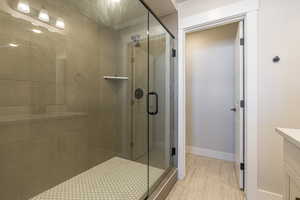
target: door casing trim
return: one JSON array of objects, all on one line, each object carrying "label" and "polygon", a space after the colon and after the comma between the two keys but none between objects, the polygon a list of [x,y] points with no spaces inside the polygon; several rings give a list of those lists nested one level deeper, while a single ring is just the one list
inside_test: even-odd
[{"label": "door casing trim", "polygon": [[257,154],[258,138],[258,55],[258,5],[257,1],[246,0],[231,5],[212,10],[203,14],[191,16],[184,18],[180,18],[181,14],[180,4],[178,8],[179,23],[178,48],[179,52],[178,63],[178,108],[178,178],[182,180],[185,176],[186,144],[185,140],[186,134],[186,88],[185,76],[186,72],[185,59],[185,45],[186,35],[191,32],[207,29],[242,20],[243,19],[245,23],[244,38],[245,36],[245,99],[248,99],[245,103],[245,166],[246,170],[245,175],[245,191],[247,199],[252,200],[257,199],[258,183],[258,158]]}]

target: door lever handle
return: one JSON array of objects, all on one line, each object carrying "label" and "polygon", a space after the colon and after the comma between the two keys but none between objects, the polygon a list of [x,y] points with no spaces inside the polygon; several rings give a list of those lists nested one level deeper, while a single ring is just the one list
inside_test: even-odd
[{"label": "door lever handle", "polygon": [[236,112],[237,109],[235,108],[231,108],[230,111],[235,112]]}]

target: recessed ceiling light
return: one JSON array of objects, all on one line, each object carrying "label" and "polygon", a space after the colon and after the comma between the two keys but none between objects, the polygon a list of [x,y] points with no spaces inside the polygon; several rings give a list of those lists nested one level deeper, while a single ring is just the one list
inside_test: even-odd
[{"label": "recessed ceiling light", "polygon": [[56,27],[61,28],[59,29],[64,29],[65,28],[65,24],[63,19],[62,18],[58,18],[56,21]]},{"label": "recessed ceiling light", "polygon": [[44,9],[40,10],[38,18],[42,21],[47,22],[49,22],[50,18],[49,19],[48,11]]},{"label": "recessed ceiling light", "polygon": [[20,45],[13,43],[9,43],[9,46],[12,47],[18,47]]},{"label": "recessed ceiling light", "polygon": [[42,32],[41,30],[36,29],[32,29],[32,32],[39,34],[43,33]]},{"label": "recessed ceiling light", "polygon": [[30,13],[30,8],[29,3],[25,0],[20,0],[17,5],[17,9],[22,12],[27,14]]}]

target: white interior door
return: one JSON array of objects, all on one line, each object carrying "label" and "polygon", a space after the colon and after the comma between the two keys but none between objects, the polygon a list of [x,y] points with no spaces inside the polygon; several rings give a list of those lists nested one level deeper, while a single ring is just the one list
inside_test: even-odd
[{"label": "white interior door", "polygon": [[243,170],[244,162],[244,104],[244,66],[244,48],[243,21],[240,21],[236,37],[235,60],[235,110],[236,108],[235,117],[235,148],[236,172],[239,184],[241,189],[244,189],[244,168]]}]

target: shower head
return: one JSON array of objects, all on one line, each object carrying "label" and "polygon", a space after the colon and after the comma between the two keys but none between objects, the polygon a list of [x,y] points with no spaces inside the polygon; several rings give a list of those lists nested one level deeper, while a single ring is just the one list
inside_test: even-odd
[{"label": "shower head", "polygon": [[135,47],[140,47],[141,46],[140,43],[140,35],[133,35],[132,37],[131,35],[131,39],[133,42]]}]

